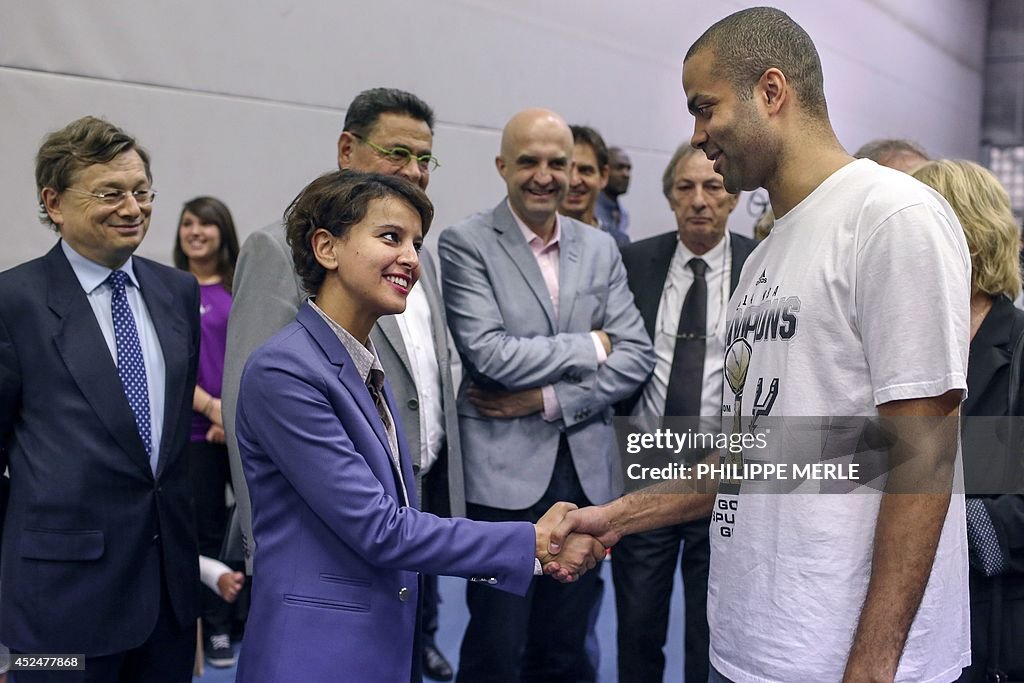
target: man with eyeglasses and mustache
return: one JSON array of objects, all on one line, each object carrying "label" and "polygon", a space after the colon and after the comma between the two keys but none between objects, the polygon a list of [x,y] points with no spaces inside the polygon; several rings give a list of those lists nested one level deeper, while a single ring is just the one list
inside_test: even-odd
[{"label": "man with eyeglasses and mustache", "polygon": [[[632,395],[648,376],[653,366],[651,345],[630,294],[618,248],[610,236],[557,212],[568,186],[573,156],[573,136],[561,116],[545,109],[527,109],[513,116],[504,129],[495,165],[506,186],[508,196],[492,209],[470,217],[441,234],[439,245],[448,319],[466,374],[459,395],[459,416],[463,444],[468,517],[479,520],[536,522],[556,499],[583,505],[609,500],[622,492],[611,422],[612,405]],[[589,572],[577,582],[563,586],[546,577],[537,577],[526,598],[500,596],[492,587],[473,582],[466,588],[470,618],[460,651],[459,680],[475,683],[519,680],[574,681],[585,666],[583,650],[587,624],[597,593],[596,572]]]},{"label": "man with eyeglasses and mustache", "polygon": [[123,130],[104,120],[86,116],[47,136],[36,155],[36,180],[41,222],[53,227],[60,239],[47,254],[0,274],[0,473],[0,514],[3,518],[0,612],[0,639],[11,648],[15,666],[21,654],[76,655],[57,662],[79,671],[17,670],[18,682],[76,680],[190,682],[194,656],[199,583],[196,540],[187,457],[199,340],[199,289],[192,275],[133,255],[148,231],[154,194],[148,154]]},{"label": "man with eyeglasses and mustache", "polygon": [[[465,516],[461,454],[448,349],[448,335],[435,262],[425,250],[420,253],[421,278],[409,295],[405,314],[381,317],[370,335],[399,403],[400,418],[412,452],[422,509],[444,516]],[[240,528],[245,557],[251,573],[251,509],[234,430],[239,381],[248,355],[268,338],[293,320],[306,296],[294,269],[282,222],[278,221],[252,234],[242,247],[234,277],[234,298],[229,321],[223,395],[223,413],[236,502],[236,522]],[[432,155],[434,112],[417,96],[397,89],[377,88],[361,92],[350,104],[337,145],[338,168],[400,176],[425,190],[439,161]],[[438,605],[436,577],[423,576],[423,674],[438,680],[451,680],[452,668],[434,644]]]}]

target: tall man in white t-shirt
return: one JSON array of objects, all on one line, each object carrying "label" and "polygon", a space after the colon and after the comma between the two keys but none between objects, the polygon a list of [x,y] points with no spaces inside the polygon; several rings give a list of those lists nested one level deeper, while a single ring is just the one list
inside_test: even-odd
[{"label": "tall man in white t-shirt", "polygon": [[[810,37],[783,12],[768,7],[737,12],[714,25],[690,48],[683,65],[683,86],[696,123],[691,144],[705,152],[731,192],[766,187],[777,219],[771,236],[749,257],[729,305],[726,339],[726,419],[748,433],[759,418],[889,416],[901,439],[887,454],[908,464],[889,473],[883,493],[865,486],[848,495],[802,494],[825,484],[807,481],[798,494],[750,495],[757,482],[721,485],[717,493],[662,494],[682,487],[674,482],[570,515],[551,538],[556,548],[560,533],[573,529],[593,533],[607,546],[627,534],[712,514],[708,612],[711,634],[711,681],[953,681],[970,660],[964,498],[949,492],[962,487],[956,428],[948,418],[939,428],[908,435],[916,422],[903,416],[956,416],[965,387],[969,328],[969,255],[953,210],[937,195],[904,174],[850,157],[839,144],[828,119],[819,58]],[[844,437],[834,420],[825,420],[827,437]],[[743,452],[752,461],[764,454]]]}]

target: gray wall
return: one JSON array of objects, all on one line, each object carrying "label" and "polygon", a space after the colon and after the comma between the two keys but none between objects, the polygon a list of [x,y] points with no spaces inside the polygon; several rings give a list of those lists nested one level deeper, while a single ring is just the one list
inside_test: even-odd
[{"label": "gray wall", "polygon": [[[131,131],[152,152],[157,200],[151,231],[139,253],[168,263],[180,204],[198,193],[219,196],[231,207],[243,236],[278,217],[292,196],[312,177],[335,166],[335,145],[347,103],[362,89],[382,85],[411,89],[431,104],[439,115],[434,148],[443,165],[433,176],[429,192],[437,207],[436,232],[467,214],[495,204],[504,193],[493,163],[501,128],[510,115],[525,106],[546,106],[561,112],[570,122],[589,123],[631,154],[635,168],[632,188],[623,200],[632,213],[633,239],[672,229],[671,217],[659,188],[659,176],[673,148],[693,132],[680,84],[680,62],[689,44],[713,21],[750,3],[735,2],[574,0],[502,2],[498,0],[377,0],[357,3],[304,0],[157,0],[129,5],[109,0],[0,0],[0,203],[6,210],[0,233],[0,269],[42,254],[56,237],[37,221],[32,158],[43,135],[86,113],[103,116]],[[791,0],[777,3],[808,30],[821,52],[832,119],[842,142],[851,150],[875,136],[910,136],[938,155],[976,158],[978,149],[987,4],[976,0],[846,0],[840,3]],[[746,198],[732,218],[731,227],[747,233],[754,219],[746,212]]]}]

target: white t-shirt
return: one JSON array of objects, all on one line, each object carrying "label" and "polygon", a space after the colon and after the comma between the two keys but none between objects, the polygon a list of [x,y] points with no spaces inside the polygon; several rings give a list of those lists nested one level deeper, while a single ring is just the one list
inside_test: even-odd
[{"label": "white t-shirt", "polygon": [[[775,224],[770,237],[749,256],[729,306],[724,419],[746,429],[755,410],[773,416],[874,416],[879,405],[894,400],[937,396],[954,389],[965,390],[969,339],[970,257],[961,228],[948,204],[936,193],[905,174],[860,159],[838,170]],[[712,548],[708,599],[712,664],[724,675],[738,682],[841,681],[867,589],[880,493],[865,486],[849,494],[751,494],[749,481],[737,493],[720,490],[711,524]],[[952,496],[931,575],[895,678],[916,683],[953,681],[970,661],[967,547],[963,495]],[[732,386],[744,373],[737,363],[748,356],[749,360],[739,402]],[[963,489],[958,452],[956,485]]]}]

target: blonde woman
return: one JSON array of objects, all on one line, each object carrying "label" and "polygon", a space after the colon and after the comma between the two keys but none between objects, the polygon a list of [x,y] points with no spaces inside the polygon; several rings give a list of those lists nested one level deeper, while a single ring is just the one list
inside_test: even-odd
[{"label": "blonde woman", "polygon": [[911,174],[936,190],[948,200],[963,227],[972,262],[971,314],[971,339],[967,380],[968,395],[960,413],[966,417],[963,428],[963,452],[968,485],[967,517],[970,552],[970,584],[972,665],[963,671],[960,681],[985,681],[990,671],[1000,671],[1009,676],[997,680],[1020,680],[1024,675],[1024,651],[1017,640],[1024,627],[1024,494],[971,496],[971,465],[987,469],[992,463],[980,463],[992,441],[992,422],[972,422],[970,418],[980,416],[1014,417],[1024,415],[1020,370],[1024,313],[1011,303],[1021,289],[1018,231],[1005,190],[988,170],[970,161],[942,160],[925,163]]}]

